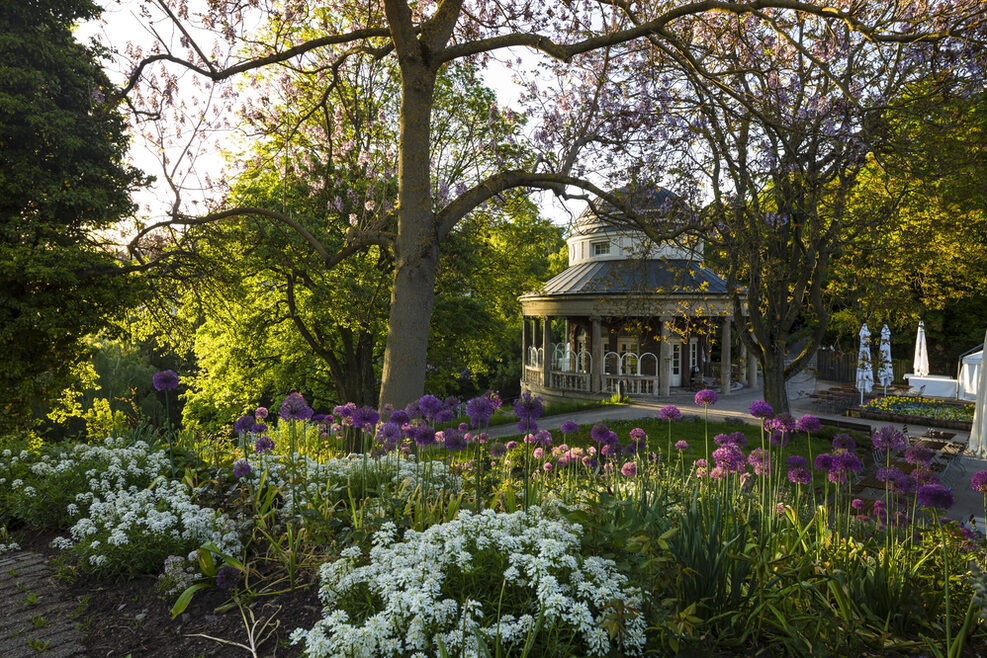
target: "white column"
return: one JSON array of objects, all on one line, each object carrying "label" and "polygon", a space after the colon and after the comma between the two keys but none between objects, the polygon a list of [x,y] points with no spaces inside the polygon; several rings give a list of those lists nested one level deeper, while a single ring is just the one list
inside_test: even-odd
[{"label": "white column", "polygon": [[592,392],[602,392],[604,379],[603,356],[603,349],[601,333],[601,318],[594,317],[590,319],[592,323],[591,336],[591,353],[592,357],[591,370],[591,379],[590,388]]},{"label": "white column", "polygon": [[721,349],[721,395],[729,395],[731,392],[731,364],[732,360],[731,349],[731,329],[732,319],[729,317],[725,317],[722,326]]},{"label": "white column", "polygon": [[551,384],[551,376],[553,356],[552,347],[552,330],[551,326],[552,320],[551,316],[545,316],[542,318],[543,326],[542,339],[544,356],[543,361],[543,385],[548,389]]},{"label": "white column", "polygon": [[660,317],[660,344],[659,375],[659,396],[668,396],[670,393],[670,385],[672,369],[672,347],[670,341],[672,333],[672,319],[667,317]]}]

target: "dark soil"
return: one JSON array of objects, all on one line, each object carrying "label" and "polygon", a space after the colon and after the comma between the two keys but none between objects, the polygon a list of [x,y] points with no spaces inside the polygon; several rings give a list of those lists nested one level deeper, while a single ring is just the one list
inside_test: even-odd
[{"label": "dark soil", "polygon": [[[70,596],[76,603],[72,619],[84,634],[87,653],[92,658],[151,658],[246,657],[251,655],[248,650],[196,635],[200,634],[243,644],[249,644],[247,633],[240,611],[235,605],[228,611],[217,613],[215,609],[230,601],[231,593],[212,588],[198,592],[185,612],[173,621],[169,612],[174,600],[163,600],[155,591],[156,576],[146,576],[131,580],[116,580],[81,578],[67,583]],[[321,616],[322,607],[317,598],[315,584],[310,580],[290,593],[256,598],[248,604],[258,622],[273,616],[281,625],[257,650],[257,656],[287,658],[301,655],[301,648],[288,646],[288,637],[295,628],[311,628]],[[54,560],[53,569],[67,576],[72,571],[50,546],[51,539],[65,532],[29,530],[23,527],[15,536],[22,549],[34,551]]]}]

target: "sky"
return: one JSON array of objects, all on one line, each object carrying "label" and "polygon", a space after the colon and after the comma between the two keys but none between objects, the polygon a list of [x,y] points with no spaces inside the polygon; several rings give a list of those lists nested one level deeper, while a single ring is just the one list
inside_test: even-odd
[{"label": "sky", "polygon": [[[109,47],[122,51],[129,42],[141,45],[146,49],[155,41],[155,32],[164,29],[162,25],[151,25],[137,15],[138,4],[130,0],[103,0],[104,12],[99,20],[82,24],[77,27],[76,34],[81,42],[94,38]],[[148,189],[137,192],[135,196],[142,216],[155,220],[163,217],[173,197],[164,179],[159,150],[149,147],[139,135],[132,140],[130,152],[131,160],[134,165],[157,178],[156,182]],[[213,179],[226,165],[217,149],[195,145],[197,150],[193,172],[185,180],[194,183],[189,187],[202,189],[198,192],[183,190],[183,200],[196,202],[196,207],[204,207],[210,195],[209,186],[204,182],[205,174],[211,172]],[[520,112],[519,98],[522,90],[514,81],[514,72],[493,60],[483,71],[484,83],[495,91],[501,105]],[[568,225],[584,206],[585,202],[569,202],[569,210],[550,193],[535,191],[531,197],[545,217],[560,225]],[[179,94],[185,96],[196,93],[191,84],[192,74],[186,74],[179,85]],[[110,65],[106,70],[115,83],[124,80],[124,73]],[[527,51],[504,53],[511,58],[532,58]],[[170,156],[175,161],[179,149],[175,148]]]}]

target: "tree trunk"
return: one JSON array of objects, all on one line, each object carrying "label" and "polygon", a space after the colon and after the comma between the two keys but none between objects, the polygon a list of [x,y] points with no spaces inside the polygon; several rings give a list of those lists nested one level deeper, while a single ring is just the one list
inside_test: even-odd
[{"label": "tree trunk", "polygon": [[763,397],[772,407],[776,413],[789,412],[789,402],[786,387],[784,353],[766,351],[760,364],[763,372]]},{"label": "tree trunk", "polygon": [[434,74],[420,61],[410,56],[401,62],[402,88],[398,175],[398,232],[395,248],[396,258],[379,404],[401,408],[423,395],[430,320],[434,302],[434,289],[439,253],[439,243],[431,201],[430,164],[430,118],[434,88]]}]

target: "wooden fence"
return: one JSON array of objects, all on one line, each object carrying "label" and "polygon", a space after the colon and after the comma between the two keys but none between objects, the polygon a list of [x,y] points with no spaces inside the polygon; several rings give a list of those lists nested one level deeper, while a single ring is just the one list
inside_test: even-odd
[{"label": "wooden fence", "polygon": [[[818,350],[816,357],[816,378],[822,380],[855,383],[858,362],[856,353],[842,353],[826,350]],[[891,358],[895,384],[905,384],[904,374],[911,372],[912,364],[908,359],[901,359]],[[875,385],[880,385],[877,381],[879,366],[878,361],[873,361]]]}]

